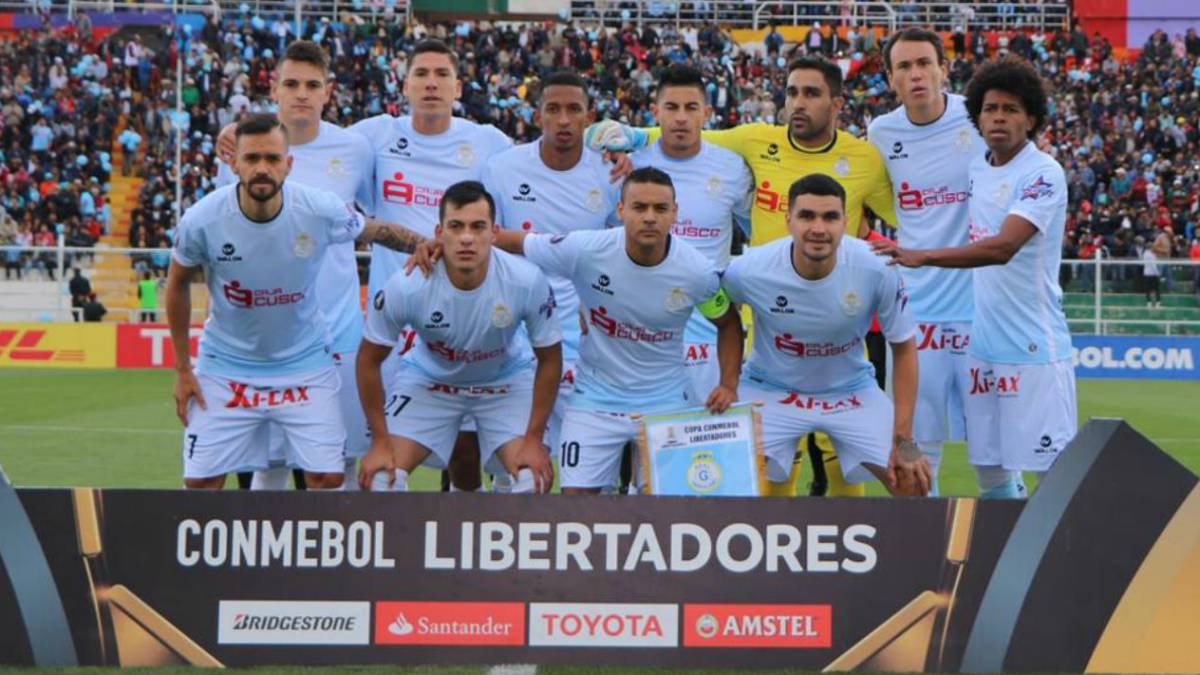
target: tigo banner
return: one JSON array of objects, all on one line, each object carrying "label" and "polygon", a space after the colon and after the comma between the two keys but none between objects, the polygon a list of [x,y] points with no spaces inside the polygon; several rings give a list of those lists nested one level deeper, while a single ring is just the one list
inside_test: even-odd
[{"label": "tigo banner", "polygon": [[116,364],[114,325],[101,323],[0,323],[0,367],[89,368],[113,368]]},{"label": "tigo banner", "polygon": [[[170,332],[167,324],[122,324],[117,326],[116,335],[116,365],[120,368],[164,368],[173,367],[175,363],[174,353],[170,341]],[[198,341],[203,329],[197,325],[191,327],[189,333],[190,352],[193,358],[197,357]]]}]

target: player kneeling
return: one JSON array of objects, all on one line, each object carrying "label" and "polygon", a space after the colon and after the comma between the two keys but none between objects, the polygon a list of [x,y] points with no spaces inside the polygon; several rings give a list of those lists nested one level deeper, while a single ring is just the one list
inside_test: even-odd
[{"label": "player kneeling", "polygon": [[[793,184],[789,190],[787,223],[791,236],[755,248],[731,263],[724,274],[723,286],[733,302],[747,304],[753,309],[754,345],[742,377],[740,399],[762,401],[762,434],[770,481],[787,481],[797,442],[811,432],[824,431],[837,446],[846,482],[861,483],[874,475],[894,494],[923,495],[929,491],[930,468],[910,436],[917,383],[917,353],[914,339],[915,327],[905,308],[907,300],[898,272],[880,261],[863,241],[845,238],[845,191],[831,176],[811,173]],[[876,312],[892,350],[894,362],[894,404],[876,385],[872,366],[865,358],[862,343]]]},{"label": "player kneeling", "polygon": [[[372,438],[372,446],[360,464],[359,483],[365,489],[407,490],[407,475],[423,462],[445,469],[464,417],[475,420],[485,470],[515,476],[514,492],[548,492],[553,482],[553,468],[542,439],[557,394],[562,365],[561,336],[553,292],[544,274],[533,264],[491,247],[496,233],[494,201],[478,182],[468,181],[453,185],[443,193],[435,236],[444,260],[428,275],[397,273],[374,295],[357,361],[359,392]],[[388,388],[386,405],[380,367],[394,347],[402,329],[411,325],[420,340],[404,357]],[[536,372],[529,367],[536,356]]]}]

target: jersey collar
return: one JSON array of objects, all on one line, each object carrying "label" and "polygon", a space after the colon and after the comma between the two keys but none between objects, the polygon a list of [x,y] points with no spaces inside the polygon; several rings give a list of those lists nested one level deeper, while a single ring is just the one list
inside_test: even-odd
[{"label": "jersey collar", "polygon": [[805,148],[797,144],[792,138],[790,134],[790,129],[786,129],[786,134],[789,144],[793,149],[801,153],[813,155],[827,153],[837,144],[838,138],[838,130],[835,129],[831,140],[827,145],[815,150]]}]

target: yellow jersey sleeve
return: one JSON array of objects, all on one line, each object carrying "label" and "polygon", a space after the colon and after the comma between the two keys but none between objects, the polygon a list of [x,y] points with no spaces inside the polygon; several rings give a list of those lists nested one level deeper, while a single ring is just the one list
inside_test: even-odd
[{"label": "yellow jersey sleeve", "polygon": [[866,145],[870,152],[870,158],[872,165],[871,179],[864,200],[865,204],[878,216],[890,225],[896,226],[897,222],[893,189],[885,164],[877,149],[874,145],[867,143]]}]

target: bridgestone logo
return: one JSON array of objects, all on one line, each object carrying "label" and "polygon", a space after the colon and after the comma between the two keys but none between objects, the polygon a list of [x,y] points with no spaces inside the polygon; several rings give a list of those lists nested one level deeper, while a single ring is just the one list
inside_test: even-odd
[{"label": "bridgestone logo", "polygon": [[219,605],[218,644],[247,644],[270,645],[295,644],[322,645],[364,645],[369,643],[370,625],[370,607],[369,602],[277,601],[221,601]]}]

